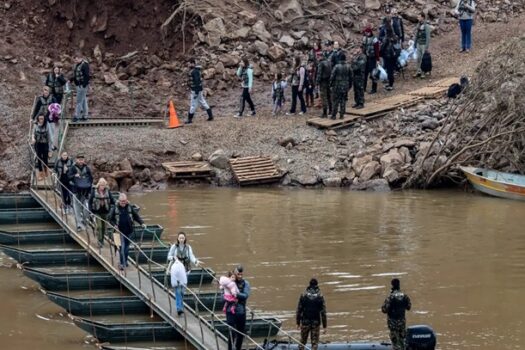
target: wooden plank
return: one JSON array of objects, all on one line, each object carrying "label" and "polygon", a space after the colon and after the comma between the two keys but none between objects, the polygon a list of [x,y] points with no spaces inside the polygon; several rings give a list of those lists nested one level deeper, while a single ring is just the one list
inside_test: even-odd
[{"label": "wooden plank", "polygon": [[258,159],[271,159],[270,157],[266,156],[247,156],[249,157],[231,158],[230,157],[230,162],[235,162],[246,161]]},{"label": "wooden plank", "polygon": [[250,159],[246,160],[247,159],[240,159],[236,161],[229,161],[233,164],[231,165],[239,166],[237,165],[249,164],[257,162],[272,162],[271,158],[267,157],[263,157],[265,158]]},{"label": "wooden plank", "polygon": [[260,163],[244,164],[241,166],[236,165],[232,167],[234,167],[236,171],[239,170],[243,170],[254,167],[274,167],[274,166],[273,162],[263,162],[265,163]]},{"label": "wooden plank", "polygon": [[429,86],[434,87],[447,87],[447,88],[451,85],[455,83],[459,83],[460,81],[460,79],[456,77],[447,77],[449,78],[444,78],[436,81],[430,84]]},{"label": "wooden plank", "polygon": [[264,176],[258,177],[254,177],[242,179],[239,179],[239,182],[242,183],[250,181],[277,181],[281,179],[283,177],[280,175],[276,176],[268,177]]},{"label": "wooden plank", "polygon": [[212,170],[209,168],[168,168],[168,172],[169,171],[173,173],[195,172],[197,173],[202,172],[209,172]]},{"label": "wooden plank", "polygon": [[236,172],[244,172],[260,170],[276,170],[276,168],[273,164],[271,165],[256,165],[248,166],[238,169],[240,168],[236,168],[235,171]]}]

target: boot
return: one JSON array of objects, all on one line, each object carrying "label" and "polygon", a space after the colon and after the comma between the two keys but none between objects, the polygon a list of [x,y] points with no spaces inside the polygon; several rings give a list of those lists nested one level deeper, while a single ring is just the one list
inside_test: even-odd
[{"label": "boot", "polygon": [[213,119],[212,109],[210,107],[207,111],[208,116],[207,121],[212,121]]},{"label": "boot", "polygon": [[372,87],[370,93],[370,94],[374,94],[377,93],[377,82],[373,82]]},{"label": "boot", "polygon": [[185,124],[191,124],[192,122],[192,121],[194,114],[192,113],[188,113],[188,118],[185,122]]},{"label": "boot", "polygon": [[323,108],[322,115],[321,114],[320,118],[327,118],[327,109],[325,108]]}]

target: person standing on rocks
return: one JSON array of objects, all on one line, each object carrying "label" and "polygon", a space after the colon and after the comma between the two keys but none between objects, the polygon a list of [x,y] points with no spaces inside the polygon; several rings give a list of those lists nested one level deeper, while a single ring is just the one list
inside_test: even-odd
[{"label": "person standing on rocks", "polygon": [[62,73],[62,68],[55,65],[52,72],[50,72],[46,78],[45,85],[49,87],[52,95],[55,99],[56,103],[61,104],[62,102],[64,91],[64,87],[67,81]]},{"label": "person standing on rocks", "polygon": [[95,216],[97,232],[98,243],[99,247],[102,247],[104,243],[104,238],[106,234],[107,228],[106,222],[107,224],[108,215],[111,209],[115,205],[115,201],[109,190],[107,186],[107,182],[104,178],[100,178],[96,186],[92,189],[89,200],[89,209]]},{"label": "person standing on rocks", "polygon": [[325,300],[319,288],[317,279],[313,278],[309,281],[309,285],[301,295],[298,304],[296,314],[296,323],[301,332],[301,343],[298,348],[300,350],[304,350],[304,346],[307,342],[309,334],[311,338],[311,350],[317,350],[319,341],[321,323],[323,327],[323,333],[326,333],[327,321]]},{"label": "person standing on rocks", "polygon": [[415,44],[417,52],[417,71],[413,78],[424,76],[421,67],[422,62],[424,53],[428,51],[430,46],[430,27],[427,22],[425,17],[426,17],[425,13],[421,12],[419,16],[419,21],[416,28],[415,37]]},{"label": "person standing on rocks", "polygon": [[244,57],[241,62],[236,74],[241,80],[242,90],[242,94],[240,98],[240,108],[238,113],[234,116],[238,118],[242,117],[245,107],[245,103],[247,102],[251,110],[251,115],[254,116],[256,115],[255,108],[254,104],[251,98],[251,94],[253,86],[253,68],[249,61],[247,57]]},{"label": "person standing on rocks", "polygon": [[291,80],[292,96],[291,107],[290,112],[286,115],[291,115],[296,113],[297,103],[297,99],[299,99],[300,103],[301,112],[299,114],[301,115],[306,113],[306,105],[303,93],[305,86],[306,75],[306,71],[305,67],[301,63],[301,56],[296,56],[294,60],[294,65],[293,69],[291,73]]},{"label": "person standing on rocks", "polygon": [[338,109],[340,114],[340,119],[343,119],[346,111],[346,105],[348,97],[348,92],[352,85],[352,69],[351,65],[346,63],[346,55],[343,53],[339,53],[339,61],[333,69],[331,74],[330,85],[334,97],[333,100],[333,107],[331,117],[335,121]]},{"label": "person standing on rocks", "polygon": [[389,22],[386,25],[386,35],[381,45],[381,55],[383,59],[383,64],[388,76],[388,85],[384,88],[388,91],[393,90],[394,86],[394,73],[397,65],[397,61],[396,46],[398,43],[398,39],[393,30]]},{"label": "person standing on rocks", "polygon": [[128,265],[128,259],[130,242],[134,229],[133,221],[137,221],[145,230],[146,225],[135,209],[128,201],[126,194],[120,193],[118,200],[118,204],[112,207],[108,217],[109,221],[112,225],[117,227],[120,232],[120,243],[121,243],[119,251],[120,255],[120,262],[119,269],[124,270]]},{"label": "person standing on rocks", "polygon": [[228,333],[228,350],[241,350],[244,338],[246,323],[246,303],[251,291],[250,283],[243,278],[243,267],[239,264],[233,271],[235,278],[235,282],[239,291],[237,295],[237,306],[232,311],[232,308],[227,308],[226,313],[226,320],[231,329]]},{"label": "person standing on rocks", "polygon": [[461,32],[461,52],[470,52],[472,44],[472,34],[471,34],[476,7],[476,2],[473,0],[459,0],[455,8],[454,13],[459,19],[459,23]]},{"label": "person standing on rocks", "polygon": [[90,69],[89,64],[80,52],[77,52],[75,55],[74,75],[72,80],[76,86],[76,92],[77,96],[75,112],[73,118],[73,122],[77,122],[79,120],[87,121],[89,116],[88,113],[89,110],[88,105],[88,100],[87,96],[89,88],[90,78]]},{"label": "person standing on rocks", "polygon": [[377,91],[377,80],[373,77],[372,73],[379,63],[380,57],[380,43],[376,36],[373,34],[373,30],[371,25],[367,25],[364,30],[364,34],[362,46],[362,49],[367,58],[367,62],[365,71],[364,90],[366,91],[368,79],[370,78],[372,82],[372,86],[369,94],[375,94]]},{"label": "person standing on rocks", "polygon": [[203,87],[201,70],[201,66],[196,65],[196,60],[192,58],[189,62],[190,71],[188,84],[190,88],[191,92],[190,109],[188,113],[188,118],[185,124],[191,124],[195,113],[200,104],[206,111],[208,116],[207,121],[212,121],[213,117],[212,110],[207,103],[203,94]]},{"label": "person standing on rocks", "polygon": [[57,185],[60,187],[60,193],[61,191],[63,210],[68,215],[71,209],[70,181],[68,177],[68,172],[73,166],[73,160],[69,157],[67,152],[62,152],[61,156],[55,163],[54,168],[58,181]]},{"label": "person standing on rocks", "polygon": [[409,297],[400,290],[400,280],[396,278],[391,280],[391,291],[389,295],[385,300],[381,308],[383,313],[387,314],[387,323],[390,333],[390,337],[392,344],[394,350],[405,350],[406,328],[405,312],[411,309],[411,301]]},{"label": "person standing on rocks", "polygon": [[332,108],[330,88],[330,81],[332,69],[330,60],[328,58],[328,54],[325,52],[322,57],[320,62],[318,66],[317,73],[316,82],[319,89],[321,98],[322,106],[322,113],[321,118],[327,118],[327,114],[331,114]]},{"label": "person standing on rocks", "polygon": [[351,65],[352,69],[353,77],[354,98],[355,104],[351,107],[356,109],[360,109],[364,108],[365,101],[364,94],[365,75],[367,58],[360,48],[354,49],[354,57]]},{"label": "person standing on rocks", "polygon": [[85,225],[87,224],[89,215],[88,208],[88,201],[93,182],[93,176],[90,168],[86,165],[84,155],[80,154],[77,155],[75,165],[70,168],[69,171],[68,176],[72,185],[72,189],[75,196],[73,199],[73,205],[77,230],[79,231],[85,229]]},{"label": "person standing on rocks", "polygon": [[52,140],[51,135],[48,124],[45,120],[45,116],[43,114],[39,114],[36,120],[36,124],[34,127],[32,138],[32,142],[36,154],[38,171],[37,179],[42,180],[49,175],[48,170],[49,148]]}]

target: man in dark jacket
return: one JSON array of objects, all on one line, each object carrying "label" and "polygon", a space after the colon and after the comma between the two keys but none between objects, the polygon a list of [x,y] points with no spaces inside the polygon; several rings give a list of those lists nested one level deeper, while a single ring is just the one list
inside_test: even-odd
[{"label": "man in dark jacket", "polygon": [[296,313],[296,322],[297,326],[301,331],[301,343],[299,346],[299,350],[303,350],[308,339],[308,335],[311,334],[311,350],[317,350],[319,341],[320,328],[321,322],[323,327],[323,333],[325,333],[327,325],[326,310],[325,300],[319,288],[317,279],[313,278],[309,281],[309,285],[300,297]]},{"label": "man in dark jacket", "polygon": [[109,221],[112,225],[117,227],[121,234],[120,237],[120,264],[119,266],[120,270],[124,270],[128,265],[129,246],[134,227],[133,226],[133,221],[138,222],[145,230],[146,226],[134,207],[129,204],[127,197],[124,193],[120,193],[118,200],[118,204],[112,207],[108,216]]},{"label": "man in dark jacket", "polygon": [[364,87],[366,67],[367,58],[359,47],[354,52],[354,58],[351,65],[352,67],[353,79],[354,97],[355,103],[352,107],[356,109],[360,109],[364,108],[365,99],[364,96]]},{"label": "man in dark jacket", "polygon": [[89,217],[88,206],[88,201],[93,182],[93,178],[91,170],[85,163],[85,159],[83,154],[77,155],[75,165],[71,167],[68,173],[68,176],[75,198],[73,198],[73,205],[77,230],[85,229],[85,226],[88,222]]},{"label": "man in dark jacket", "polygon": [[88,103],[87,94],[89,89],[90,77],[90,69],[89,64],[80,52],[75,53],[75,63],[72,80],[76,86],[77,90],[77,96],[75,112],[73,119],[73,123],[79,120],[88,120]]},{"label": "man in dark jacket", "polygon": [[326,51],[322,56],[321,61],[318,66],[317,71],[316,82],[317,86],[319,86],[322,104],[322,113],[321,118],[327,118],[327,115],[331,113],[332,108],[330,92],[330,80],[332,68],[330,60],[329,60]]},{"label": "man in dark jacket", "polygon": [[66,214],[69,214],[71,210],[71,202],[70,189],[71,191],[70,181],[68,175],[69,170],[73,167],[73,160],[69,157],[67,152],[63,152],[60,158],[55,162],[54,169],[58,180],[57,187],[58,185],[62,196],[62,201],[63,209]]},{"label": "man in dark jacket", "polygon": [[243,267],[239,264],[234,270],[234,274],[236,278],[236,284],[239,290],[237,296],[238,302],[235,308],[227,308],[226,313],[226,320],[228,325],[233,328],[228,333],[228,350],[241,350],[244,337],[246,322],[246,304],[251,292],[251,288],[249,282],[243,278]]},{"label": "man in dark jacket", "polygon": [[387,314],[387,323],[390,333],[390,338],[393,346],[393,350],[405,350],[406,326],[405,311],[410,310],[411,308],[411,302],[409,296],[400,291],[400,279],[394,278],[391,282],[391,292],[384,302],[381,309],[383,313]]},{"label": "man in dark jacket", "polygon": [[197,65],[195,59],[190,59],[190,69],[188,85],[189,85],[191,92],[191,96],[190,109],[188,113],[188,118],[185,124],[191,124],[195,112],[200,105],[207,112],[208,116],[207,120],[209,121],[213,120],[212,111],[207,102],[203,94],[203,87],[201,70],[201,66]]},{"label": "man in dark jacket", "polygon": [[333,105],[331,119],[335,120],[339,108],[340,115],[340,119],[343,119],[346,111],[346,105],[348,97],[348,92],[352,85],[352,67],[346,63],[346,57],[344,53],[339,54],[339,61],[332,71],[330,81],[330,85],[333,95]]}]

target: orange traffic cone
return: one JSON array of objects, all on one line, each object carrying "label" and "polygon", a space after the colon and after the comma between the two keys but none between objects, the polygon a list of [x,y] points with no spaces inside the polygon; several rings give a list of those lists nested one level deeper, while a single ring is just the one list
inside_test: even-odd
[{"label": "orange traffic cone", "polygon": [[182,124],[180,123],[172,100],[170,100],[169,103],[169,124],[168,128],[177,128],[182,126]]}]

